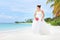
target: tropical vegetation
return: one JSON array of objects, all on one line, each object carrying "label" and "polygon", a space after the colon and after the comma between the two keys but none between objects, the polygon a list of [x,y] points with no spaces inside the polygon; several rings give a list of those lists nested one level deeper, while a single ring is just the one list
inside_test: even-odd
[{"label": "tropical vegetation", "polygon": [[34,21],[32,19],[28,19],[26,20],[21,22],[17,21],[14,22],[16,23],[32,23]]},{"label": "tropical vegetation", "polygon": [[[51,7],[55,8],[53,10],[53,14],[57,17],[57,16],[60,16],[60,0],[47,0],[47,5],[48,3],[52,3]],[[52,2],[53,2],[53,3]]]},{"label": "tropical vegetation", "polygon": [[56,26],[60,26],[60,0],[47,0],[47,5],[48,3],[52,3],[51,6],[52,8],[53,6],[53,15],[56,17],[50,18],[46,18],[45,20],[46,22],[51,24],[52,25]]},{"label": "tropical vegetation", "polygon": [[52,18],[47,18],[44,20],[48,23],[49,23],[54,26],[60,26],[60,17],[56,17]]}]

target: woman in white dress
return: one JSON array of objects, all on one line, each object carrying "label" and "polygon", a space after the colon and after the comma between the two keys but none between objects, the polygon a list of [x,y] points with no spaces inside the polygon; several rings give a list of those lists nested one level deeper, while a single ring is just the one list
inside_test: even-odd
[{"label": "woman in white dress", "polygon": [[48,34],[49,31],[47,26],[44,20],[44,12],[45,11],[41,10],[41,5],[37,5],[37,10],[35,11],[34,18],[32,25],[33,32],[35,33],[44,34]]}]

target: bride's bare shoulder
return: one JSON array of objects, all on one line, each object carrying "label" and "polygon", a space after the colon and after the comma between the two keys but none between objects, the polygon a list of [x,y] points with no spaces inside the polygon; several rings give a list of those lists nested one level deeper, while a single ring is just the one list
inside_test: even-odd
[{"label": "bride's bare shoulder", "polygon": [[35,13],[37,13],[37,10],[35,10]]},{"label": "bride's bare shoulder", "polygon": [[34,11],[37,12],[37,10]]},{"label": "bride's bare shoulder", "polygon": [[43,8],[41,11],[44,12]]}]

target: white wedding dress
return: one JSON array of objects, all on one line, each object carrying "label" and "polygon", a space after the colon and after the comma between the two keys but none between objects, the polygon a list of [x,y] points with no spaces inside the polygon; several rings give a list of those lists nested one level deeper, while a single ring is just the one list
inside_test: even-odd
[{"label": "white wedding dress", "polygon": [[32,29],[34,33],[43,34],[44,35],[45,34],[49,34],[49,27],[45,21],[44,20],[42,21],[41,22],[42,12],[37,12],[36,15],[37,18],[38,16],[39,20],[37,21],[36,22],[35,17],[32,24]]}]

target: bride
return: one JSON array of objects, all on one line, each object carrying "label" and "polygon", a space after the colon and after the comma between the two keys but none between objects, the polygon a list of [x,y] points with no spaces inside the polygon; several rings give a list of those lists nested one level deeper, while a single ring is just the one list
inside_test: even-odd
[{"label": "bride", "polygon": [[41,8],[41,5],[37,5],[37,10],[35,11],[34,18],[32,25],[32,29],[34,33],[45,34],[49,34],[49,30],[47,25],[46,24],[44,20],[44,12]]}]

